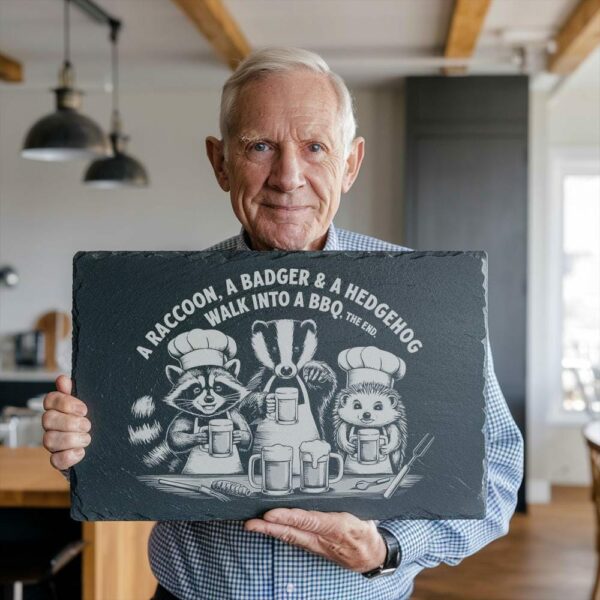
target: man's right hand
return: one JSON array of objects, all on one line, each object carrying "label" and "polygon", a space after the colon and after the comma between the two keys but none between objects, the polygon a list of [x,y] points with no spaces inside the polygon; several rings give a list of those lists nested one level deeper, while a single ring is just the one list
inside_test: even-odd
[{"label": "man's right hand", "polygon": [[91,438],[89,432],[91,428],[91,422],[86,418],[87,408],[84,402],[70,395],[72,388],[72,382],[66,375],[60,375],[55,382],[57,391],[48,393],[44,399],[44,407],[45,411],[42,417],[42,424],[45,431],[43,438],[43,445],[51,454],[50,461],[53,467],[60,470],[67,469],[81,461],[85,454],[84,448],[89,445]]}]

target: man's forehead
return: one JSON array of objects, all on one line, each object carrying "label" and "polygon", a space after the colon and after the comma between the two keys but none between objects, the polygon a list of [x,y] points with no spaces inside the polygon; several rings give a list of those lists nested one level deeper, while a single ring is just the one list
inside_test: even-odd
[{"label": "man's forehead", "polygon": [[323,74],[314,73],[302,70],[285,73],[270,74],[249,82],[241,88],[238,98],[235,122],[235,137],[249,139],[263,136],[270,132],[273,134],[284,133],[282,129],[291,128],[296,135],[303,137],[319,135],[328,135],[333,138],[341,133],[341,123],[338,97],[330,80]]}]

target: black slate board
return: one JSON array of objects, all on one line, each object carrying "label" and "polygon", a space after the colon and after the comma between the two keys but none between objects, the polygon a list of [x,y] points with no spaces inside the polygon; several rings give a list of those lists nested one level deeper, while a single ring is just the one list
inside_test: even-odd
[{"label": "black slate board", "polygon": [[[277,506],[350,512],[362,518],[477,519],[485,515],[484,381],[487,337],[487,260],[484,252],[293,252],[207,251],[199,252],[80,252],[74,256],[73,291],[73,393],[88,404],[92,438],[83,461],[71,470],[72,517],[78,520],[194,520],[251,518]],[[336,457],[319,461],[319,444],[313,444],[311,455],[301,441],[325,438]],[[392,496],[383,495],[418,450]],[[354,488],[359,480],[373,484],[363,491]],[[329,486],[322,482],[328,466]],[[249,463],[255,480],[248,479]]]}]

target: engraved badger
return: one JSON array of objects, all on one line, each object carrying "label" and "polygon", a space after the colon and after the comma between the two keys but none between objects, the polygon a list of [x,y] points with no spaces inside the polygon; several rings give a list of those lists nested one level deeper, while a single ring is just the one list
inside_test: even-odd
[{"label": "engraved badger", "polygon": [[[314,418],[316,409],[333,397],[336,387],[336,377],[334,371],[325,362],[314,360],[318,342],[316,322],[311,319],[303,320],[282,319],[264,322],[260,320],[254,322],[252,326],[252,347],[261,367],[248,383],[248,390],[274,392],[277,387],[299,387],[299,403],[303,405],[302,383],[306,386],[309,398],[309,407]],[[240,410],[249,422],[266,418],[267,411],[273,409],[264,395],[256,396],[245,399]],[[322,430],[318,433],[322,436]]]},{"label": "engraved badger", "polygon": [[322,406],[320,418],[326,439],[334,446],[340,449],[345,456],[346,465],[350,472],[360,472],[361,466],[355,464],[357,460],[357,445],[355,437],[361,429],[378,429],[386,441],[380,445],[381,460],[389,455],[392,470],[397,472],[403,463],[407,444],[407,425],[406,410],[400,394],[393,386],[394,379],[400,379],[405,375],[405,362],[391,353],[373,346],[344,349],[338,356],[338,365],[347,372],[347,385],[337,393],[335,397]]}]

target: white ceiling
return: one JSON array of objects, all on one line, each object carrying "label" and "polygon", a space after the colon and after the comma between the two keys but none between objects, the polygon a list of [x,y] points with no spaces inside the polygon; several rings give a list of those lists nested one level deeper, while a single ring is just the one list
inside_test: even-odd
[{"label": "white ceiling", "polygon": [[[393,83],[410,74],[437,74],[443,62],[442,53],[454,0],[223,0],[252,46],[291,45],[305,47],[321,53],[330,65],[355,86]],[[194,89],[220,86],[230,71],[219,62],[206,42],[178,7],[170,0],[96,0],[98,4],[125,22],[120,45],[122,87],[133,89]],[[517,73],[523,68],[534,74],[542,70],[546,44],[579,0],[493,0],[469,72],[475,74]],[[62,0],[0,0],[0,51],[21,60],[25,69],[25,89],[49,88],[55,85],[57,71],[62,59]],[[110,81],[108,31],[72,7],[72,54],[78,85],[85,89],[106,88]],[[579,69],[578,85],[587,85],[586,69]],[[524,46],[529,49],[520,55],[516,48]]]}]

